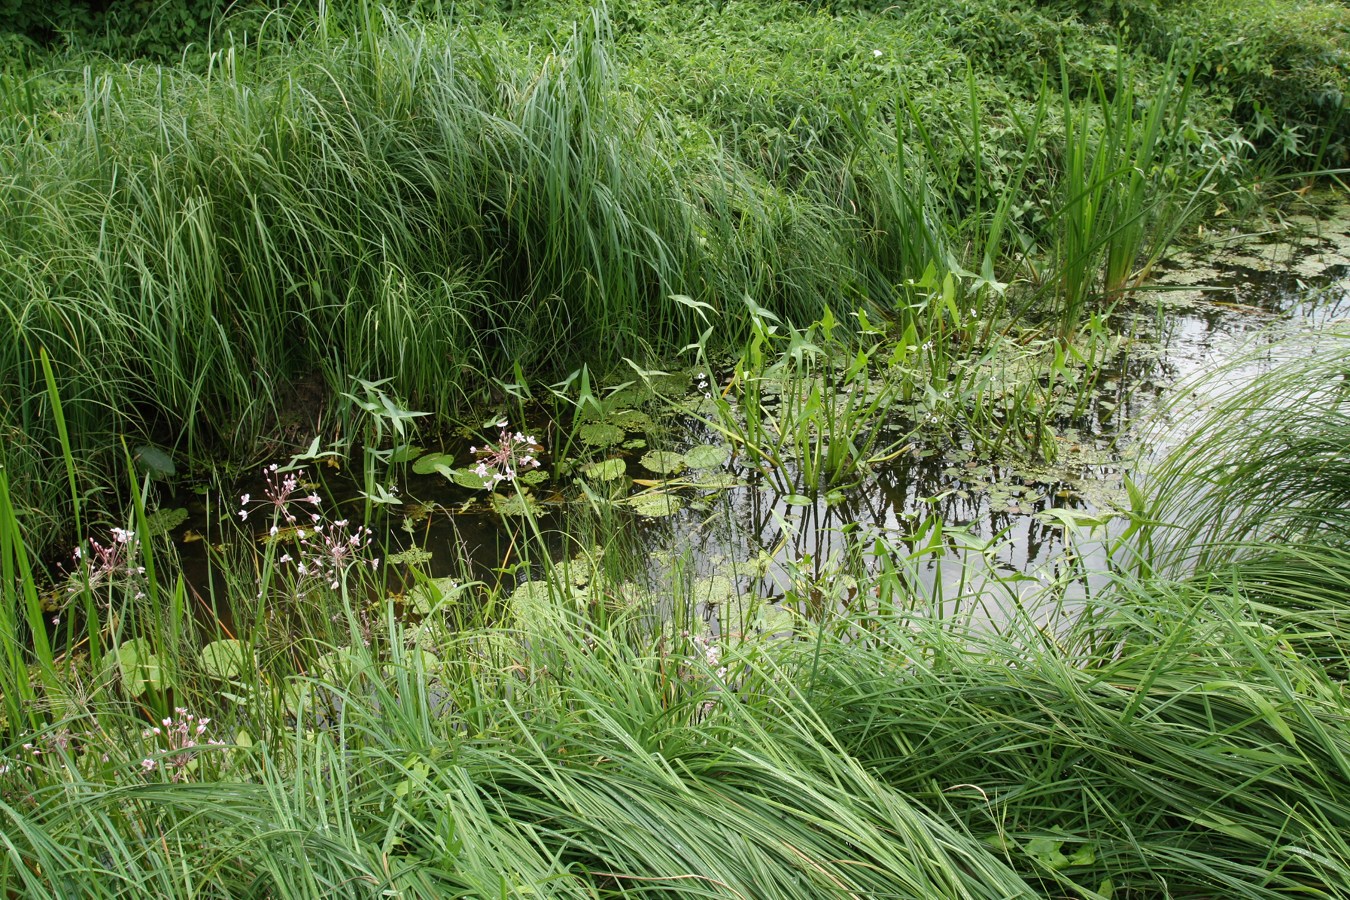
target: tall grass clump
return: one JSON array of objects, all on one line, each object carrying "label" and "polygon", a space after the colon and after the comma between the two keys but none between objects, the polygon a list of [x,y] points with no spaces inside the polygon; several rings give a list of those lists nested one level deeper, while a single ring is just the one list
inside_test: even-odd
[{"label": "tall grass clump", "polygon": [[153,434],[186,449],[243,445],[293,412],[296,400],[288,385],[317,377],[335,395],[358,378],[389,378],[408,401],[443,417],[481,400],[492,376],[518,364],[527,370],[562,370],[596,347],[636,358],[680,346],[694,337],[692,316],[667,298],[676,291],[717,303],[750,290],[768,306],[800,317],[846,277],[845,256],[821,212],[781,193],[717,154],[685,160],[666,120],[623,99],[608,51],[607,25],[597,14],[579,28],[569,44],[541,60],[465,30],[431,29],[371,13],[351,36],[320,23],[295,44],[260,42],[221,50],[204,74],[139,66],[87,76],[82,99],[63,122],[14,134],[0,153],[3,301],[7,312],[0,375],[7,397],[3,427],[16,433],[14,461],[29,482],[16,488],[33,509],[45,508],[42,450],[50,426],[37,385],[37,356],[50,353],[81,458],[107,470],[115,433]]},{"label": "tall grass clump", "polygon": [[1344,361],[1348,335],[1343,326],[1332,326],[1317,332],[1258,342],[1222,368],[1193,379],[1158,428],[1178,429],[1184,434],[1142,484],[1149,497],[1145,524],[1137,535],[1139,556],[1148,564],[1166,572],[1203,571],[1281,543],[1343,550],[1350,535],[1350,472],[1345,452],[1350,409]]}]

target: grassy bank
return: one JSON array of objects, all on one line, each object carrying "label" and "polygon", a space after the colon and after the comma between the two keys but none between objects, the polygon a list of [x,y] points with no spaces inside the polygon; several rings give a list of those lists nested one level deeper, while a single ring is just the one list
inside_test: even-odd
[{"label": "grassy bank", "polygon": [[[1331,4],[1199,3],[671,4],[631,0],[597,11],[567,1],[249,17],[173,67],[53,50],[36,65],[0,55],[0,895],[22,896],[378,897],[1343,897],[1350,889],[1350,728],[1344,328],[1329,327],[1254,388],[1194,414],[1191,437],[1132,487],[1122,535],[1099,527],[1107,511],[1048,510],[1037,527],[1062,530],[1069,550],[1042,573],[1000,570],[958,525],[898,510],[893,529],[841,525],[837,555],[788,560],[789,515],[774,560],[726,560],[725,591],[707,591],[679,561],[655,574],[629,532],[643,498],[670,507],[690,458],[640,441],[649,489],[633,494],[613,416],[695,416],[714,461],[734,456],[793,506],[820,503],[908,449],[960,445],[971,460],[1053,455],[1059,433],[1090,421],[1094,384],[1121,361],[1112,315],[1177,239],[1215,227],[1219,210],[1256,212],[1306,180],[1289,172],[1342,165],[1345,9]],[[492,497],[509,549],[500,561],[437,578],[395,546],[392,485],[415,437],[474,422],[477,472],[433,451],[429,469]],[[153,498],[171,461],[208,481],[207,570],[189,584]],[[553,534],[517,477],[545,454],[564,534]],[[326,462],[356,470],[364,494],[343,505],[330,496]],[[221,486],[256,458],[280,462],[244,497]],[[481,419],[549,413],[540,441]],[[970,551],[958,580],[932,579],[952,543]]]},{"label": "grassy bank", "polygon": [[[641,588],[631,580],[644,561],[624,558],[621,533],[595,535],[602,549],[553,563],[527,516],[518,535],[535,580],[492,585],[418,580],[403,599],[384,598],[382,567],[363,533],[276,472],[265,497],[244,500],[242,510],[284,526],[296,515],[313,530],[292,543],[257,543],[243,528],[218,551],[232,561],[200,601],[174,575],[169,545],[120,533],[87,544],[52,629],[5,492],[0,492],[5,634],[30,632],[27,653],[8,642],[0,683],[5,702],[0,886],[26,896],[259,896],[1082,897],[1343,896],[1350,884],[1350,716],[1344,685],[1350,559],[1336,522],[1290,529],[1289,502],[1322,505],[1329,472],[1305,455],[1298,480],[1287,449],[1336,434],[1337,422],[1312,419],[1261,445],[1262,460],[1286,471],[1289,493],[1248,503],[1243,546],[1179,518],[1168,545],[1189,561],[1163,576],[1145,564],[1158,509],[1139,508],[1134,530],[1110,545],[1120,565],[1088,605],[1043,612],[1079,573],[1070,571],[1028,595],[1022,578],[987,574],[942,616],[911,588],[925,559],[903,538],[877,538],[767,599],[746,595],[705,608],[687,587]],[[1280,380],[1247,395],[1211,427],[1232,438],[1298,400],[1312,378],[1343,357],[1343,330]],[[1184,509],[1244,491],[1199,472],[1167,481],[1166,497]],[[1259,465],[1247,447],[1210,435],[1230,452],[1215,465]],[[974,612],[989,602],[1008,611],[999,630]]]},{"label": "grassy bank", "polygon": [[[526,377],[538,383],[576,370],[667,359],[706,328],[695,303],[720,313],[716,336],[734,347],[753,329],[742,296],[795,324],[814,321],[825,307],[865,310],[894,334],[968,353],[973,343],[951,335],[978,322],[978,343],[1031,326],[1069,342],[1090,318],[1127,294],[1171,241],[1222,202],[1235,209],[1253,195],[1249,178],[1275,161],[1243,117],[1297,92],[1260,74],[1288,56],[1304,78],[1302,91],[1331,95],[1344,72],[1335,11],[1275,6],[1243,25],[1197,7],[1166,14],[1124,6],[1102,21],[1052,6],[940,8],[819,10],[799,4],[734,4],[724,9],[627,3],[599,13],[563,3],[508,11],[488,4],[410,21],[376,9],[309,20],[255,15],[215,39],[219,52],[179,67],[99,62],[79,75],[52,57],[45,68],[6,67],[7,120],[0,155],[0,302],[5,306],[0,421],[12,486],[36,544],[45,545],[67,521],[38,354],[49,353],[86,483],[118,491],[119,443],[157,442],[189,459],[248,455],[262,438],[350,443],[341,396],[358,379],[392,379],[392,390],[445,425]],[[1241,31],[1254,21],[1289,38],[1277,48],[1244,50],[1242,90],[1182,33],[1190,26]],[[1287,114],[1286,164],[1319,167],[1335,162],[1343,136],[1334,117],[1318,119],[1309,104],[1299,118]],[[1010,28],[1028,43],[999,44]]]}]

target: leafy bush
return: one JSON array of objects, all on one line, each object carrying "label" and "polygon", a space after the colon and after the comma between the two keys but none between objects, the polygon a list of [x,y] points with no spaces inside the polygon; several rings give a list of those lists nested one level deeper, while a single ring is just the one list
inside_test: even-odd
[{"label": "leafy bush", "polygon": [[118,57],[143,57],[164,61],[176,60],[190,44],[206,42],[214,21],[235,4],[228,0],[0,0],[0,31],[24,36],[39,44],[51,44],[63,39],[82,46]]}]

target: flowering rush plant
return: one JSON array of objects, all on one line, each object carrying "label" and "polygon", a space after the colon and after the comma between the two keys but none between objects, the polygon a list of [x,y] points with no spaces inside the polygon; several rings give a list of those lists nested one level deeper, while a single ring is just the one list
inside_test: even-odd
[{"label": "flowering rush plant", "polygon": [[532,435],[527,435],[519,431],[511,432],[505,419],[496,424],[500,431],[499,438],[495,443],[490,442],[481,447],[471,446],[470,451],[479,460],[474,472],[487,483],[487,487],[494,488],[500,483],[513,481],[525,471],[538,468],[540,464],[538,457],[544,449]]},{"label": "flowering rush plant", "polygon": [[77,544],[72,555],[76,568],[68,584],[68,593],[73,596],[85,590],[95,590],[104,585],[115,585],[124,588],[128,594],[139,600],[145,597],[145,568],[141,560],[141,541],[135,532],[120,528],[111,528],[111,540],[104,544],[91,537],[87,539],[88,550]]},{"label": "flowering rush plant", "polygon": [[268,534],[274,538],[280,537],[280,523],[285,522],[297,545],[294,554],[287,552],[279,557],[278,563],[295,563],[297,573],[301,578],[324,582],[331,589],[337,590],[346,571],[355,564],[367,564],[373,569],[379,566],[379,558],[365,555],[373,534],[365,526],[352,526],[347,519],[327,523],[320,511],[321,497],[305,488],[304,469],[283,473],[275,463],[264,469],[264,498],[255,502],[249,493],[242,494],[237,514],[243,522],[259,508],[270,511],[272,520]]}]

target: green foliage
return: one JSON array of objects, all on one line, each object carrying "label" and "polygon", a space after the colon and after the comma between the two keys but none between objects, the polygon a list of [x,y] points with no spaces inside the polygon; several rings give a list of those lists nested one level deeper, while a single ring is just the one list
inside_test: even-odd
[{"label": "green foliage", "polygon": [[1350,79],[1350,12],[1343,4],[1274,2],[1267,0],[1216,3],[1193,0],[1184,3],[1153,6],[1132,19],[1137,41],[1160,58],[1177,52],[1197,61],[1197,82],[1209,89],[1213,98],[1243,130],[1246,137],[1270,151],[1281,166],[1317,165],[1344,166],[1350,157],[1345,109]]},{"label": "green foliage", "polygon": [[[1258,557],[1208,559],[1178,582],[1147,566],[1139,578],[1099,571],[1101,590],[1049,620],[1030,612],[1063,585],[1027,590],[1022,576],[971,581],[951,600],[970,610],[997,603],[999,622],[943,613],[943,599],[914,595],[911,578],[925,563],[923,528],[904,540],[868,535],[828,570],[792,576],[771,608],[723,575],[618,602],[622,575],[589,557],[554,566],[539,530],[522,529],[519,550],[540,574],[521,585],[419,578],[405,616],[358,547],[332,582],[287,566],[278,544],[227,531],[220,539],[235,546],[209,599],[233,625],[230,636],[189,610],[168,559],[149,543],[71,580],[70,603],[96,598],[78,631],[66,624],[61,645],[44,642],[35,569],[0,473],[0,623],[12,637],[33,626],[31,643],[5,640],[1,662],[0,891],[28,896],[408,896],[935,897],[1142,896],[1266,898],[1350,892],[1350,707],[1345,694],[1350,533],[1302,514],[1328,505],[1330,442],[1319,454],[1281,482],[1282,499],[1257,495],[1240,504],[1251,529],[1283,531]],[[1341,344],[1328,344],[1311,364],[1302,355],[1208,423],[1221,439],[1251,427],[1264,402],[1345,360]],[[809,599],[847,580],[848,604],[810,607]],[[1282,434],[1317,434],[1311,415]],[[937,545],[950,538],[936,520],[924,527]]]},{"label": "green foliage", "polygon": [[203,44],[209,39],[213,26],[235,4],[230,0],[51,0],[0,0],[0,32],[19,34],[39,44],[50,44],[62,39],[80,47],[122,58],[145,58],[169,62],[178,60],[191,44]]}]

